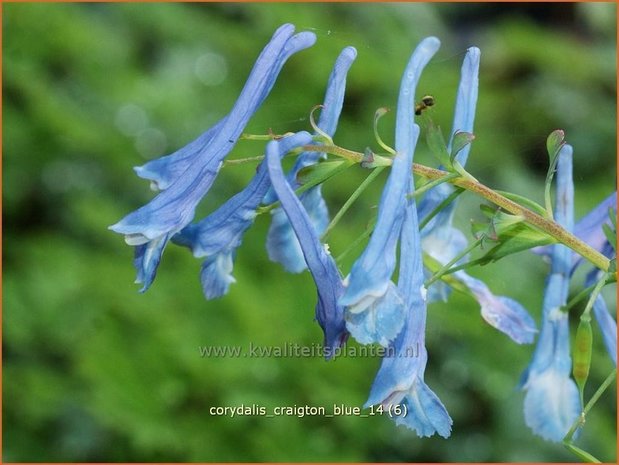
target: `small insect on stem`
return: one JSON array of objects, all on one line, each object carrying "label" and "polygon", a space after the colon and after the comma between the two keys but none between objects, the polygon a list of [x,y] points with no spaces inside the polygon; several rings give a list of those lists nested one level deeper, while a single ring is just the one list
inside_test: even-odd
[{"label": "small insect on stem", "polygon": [[435,103],[434,97],[430,95],[425,95],[427,96],[422,97],[421,102],[417,103],[415,106],[415,115],[418,115],[417,116],[421,115],[422,111],[434,105]]}]

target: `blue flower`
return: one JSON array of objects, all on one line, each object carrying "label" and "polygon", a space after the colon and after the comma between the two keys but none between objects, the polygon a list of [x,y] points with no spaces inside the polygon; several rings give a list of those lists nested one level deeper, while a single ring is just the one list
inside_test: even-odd
[{"label": "blue flower", "polygon": [[[394,405],[400,405],[402,414],[395,417],[396,424],[402,424],[415,431],[421,437],[431,436],[436,433],[445,438],[450,437],[452,421],[444,406],[438,397],[427,385],[423,379],[428,356],[425,344],[425,327],[427,308],[425,295],[423,265],[420,244],[420,236],[415,201],[411,199],[408,203],[401,233],[401,246],[400,275],[397,288],[405,298],[406,318],[404,328],[388,349],[387,354],[383,359],[365,406],[380,404],[390,412],[395,412]],[[414,187],[410,177],[410,190]]]},{"label": "blue flower", "polygon": [[[345,325],[343,307],[337,303],[344,290],[341,276],[333,258],[328,254],[316,233],[310,217],[307,213],[285,177],[281,165],[280,157],[293,147],[307,144],[311,139],[307,133],[300,133],[287,139],[269,142],[266,149],[266,159],[272,185],[299,241],[304,257],[317,288],[318,300],[315,310],[315,316],[324,333],[324,345],[326,358],[330,359],[335,355],[336,351],[346,340],[348,336]],[[285,145],[284,141],[289,141],[289,145]]]},{"label": "blue flower", "polygon": [[[616,253],[608,241],[603,230],[603,224],[611,225],[609,214],[609,209],[617,210],[617,193],[613,192],[577,222],[574,228],[574,235],[609,258],[613,257]],[[603,298],[600,294],[594,302],[593,312],[602,334],[604,344],[611,358],[616,366],[617,356],[617,325],[609,311]],[[600,271],[596,268],[588,273],[585,280],[585,287],[593,285],[601,278]],[[573,275],[576,270],[584,261],[580,255],[573,254],[570,275]],[[551,254],[552,246],[537,247],[533,252],[547,257]]]},{"label": "blue flower", "polygon": [[[457,93],[452,130],[447,151],[451,151],[453,139],[457,132],[473,133],[475,113],[478,94],[478,79],[480,59],[480,50],[476,47],[470,47],[467,51],[461,70],[461,78]],[[467,242],[462,232],[452,226],[452,222],[456,201],[454,201],[440,211],[422,230],[422,244],[424,251],[441,263],[446,264],[466,247]],[[422,199],[419,206],[419,218],[425,218],[442,202],[454,192],[453,187],[447,183],[443,183],[429,190]],[[446,300],[450,291],[445,283],[438,281],[430,286],[428,297],[430,302],[438,300]],[[461,165],[465,166],[471,147],[469,143],[458,154],[456,158]]]},{"label": "blue flower", "polygon": [[[229,285],[235,281],[232,275],[234,256],[236,250],[242,241],[243,234],[253,223],[257,213],[256,211],[270,186],[270,182],[266,162],[263,161],[259,166],[256,174],[244,189],[224,203],[214,212],[199,222],[185,227],[182,231],[172,238],[173,243],[190,247],[195,257],[207,257],[202,266],[201,277],[202,285],[205,296],[209,299],[217,298],[227,293]],[[297,138],[284,138],[281,143],[281,148],[284,154],[301,138],[300,134]],[[298,133],[303,135],[304,139],[312,140],[308,133]]]},{"label": "blue flower", "polygon": [[[572,260],[572,251],[564,245],[552,245],[551,271],[547,281],[543,304],[542,328],[532,361],[523,375],[521,384],[526,391],[524,410],[526,424],[537,434],[548,440],[560,442],[579,415],[581,409],[578,391],[575,383],[570,377],[572,366],[569,344],[568,314],[560,309],[566,304],[569,291],[569,279]],[[573,230],[572,146],[565,145],[560,149],[557,171],[557,187],[555,211],[555,221],[569,231]]]},{"label": "blue flower", "polygon": [[[299,273],[306,269],[306,264],[303,257],[302,251],[285,213],[280,207],[272,211],[272,221],[267,238],[267,249],[269,257],[272,261],[282,264],[288,272]],[[344,99],[347,72],[357,56],[356,48],[346,46],[337,59],[329,78],[323,105],[317,125],[321,131],[331,137],[335,134]],[[329,216],[326,204],[321,194],[321,184],[309,189],[300,195],[301,202],[308,213],[319,236],[323,234],[329,223]],[[318,152],[304,152],[298,156],[294,166],[287,177],[294,190],[299,187],[296,178],[299,171],[303,168],[317,163],[324,155]],[[265,203],[270,203],[276,200],[275,196],[268,194]]]},{"label": "blue flower", "polygon": [[124,235],[128,245],[137,246],[134,263],[138,271],[137,279],[144,284],[142,292],[146,290],[153,281],[163,250],[172,236],[183,229],[193,218],[196,206],[212,185],[224,159],[232,149],[247,123],[269,93],[284,62],[294,53],[310,46],[315,42],[315,34],[303,32],[293,36],[294,27],[288,24],[279,28],[258,58],[249,78],[231,112],[212,130],[188,146],[187,150],[181,150],[163,161],[139,172],[149,178],[158,186],[165,189],[146,205],[128,215],[109,229]]},{"label": "blue flower", "polygon": [[395,268],[396,256],[396,248],[407,206],[407,196],[411,191],[410,180],[414,151],[419,133],[419,127],[413,123],[414,94],[422,70],[439,48],[441,42],[433,36],[425,39],[418,45],[407,66],[402,79],[397,109],[395,147],[396,151],[391,170],[380,200],[376,225],[367,247],[353,265],[350,274],[345,280],[346,290],[339,303],[346,306],[347,329],[361,343],[377,342],[385,346],[398,335],[402,328],[406,315],[405,302],[391,279]]},{"label": "blue flower", "polygon": [[[481,306],[481,315],[486,322],[507,335],[517,343],[532,343],[536,332],[535,322],[525,309],[516,301],[507,297],[494,295],[485,283],[470,276],[465,271],[458,271],[453,276],[466,286]],[[467,246],[467,241],[463,233],[451,225],[457,201],[454,201],[438,213],[422,230],[422,249],[440,263],[447,264]],[[453,125],[448,149],[450,152],[454,137],[457,132],[473,133],[475,112],[478,93],[478,77],[480,58],[480,49],[471,46],[468,50],[461,69],[461,78],[456,99]],[[451,195],[454,189],[450,184],[444,183],[428,191],[420,203],[419,212],[422,218],[427,216],[440,204]],[[450,290],[447,284],[437,280],[428,290],[428,300],[431,302],[439,300],[447,300]],[[463,167],[466,162],[471,148],[470,143],[460,151],[456,158]]]}]

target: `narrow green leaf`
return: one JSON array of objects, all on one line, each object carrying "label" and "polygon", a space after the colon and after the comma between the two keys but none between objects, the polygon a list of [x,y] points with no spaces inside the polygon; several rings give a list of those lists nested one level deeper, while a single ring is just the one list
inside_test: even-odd
[{"label": "narrow green leaf", "polygon": [[611,228],[608,224],[603,224],[602,226],[604,234],[611,245],[612,245],[615,250],[617,249],[616,236],[616,231]]},{"label": "narrow green leaf", "polygon": [[542,216],[546,216],[547,214],[546,210],[540,205],[534,201],[522,196],[508,192],[496,190],[496,192],[526,208],[527,208]]},{"label": "narrow green leaf", "polygon": [[324,181],[348,167],[352,165],[350,161],[325,161],[301,169],[297,175],[297,180],[300,185],[312,184],[315,185]]},{"label": "narrow green leaf", "polygon": [[450,159],[452,162],[460,151],[472,142],[475,138],[474,134],[467,132],[461,131],[457,131],[453,138]]},{"label": "narrow green leaf", "polygon": [[554,160],[562,146],[565,144],[565,134],[563,130],[555,130],[548,136],[546,144],[548,154],[550,159],[550,163],[552,166]]},{"label": "narrow green leaf", "polygon": [[451,170],[452,168],[452,162],[446,144],[439,126],[437,126],[429,119],[426,129],[426,140],[429,148],[442,165]]}]

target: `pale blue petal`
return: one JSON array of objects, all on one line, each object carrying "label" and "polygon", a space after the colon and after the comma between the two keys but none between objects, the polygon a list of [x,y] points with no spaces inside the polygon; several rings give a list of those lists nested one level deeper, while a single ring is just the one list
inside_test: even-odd
[{"label": "pale blue petal", "polygon": [[423,40],[415,50],[405,70],[401,83],[397,109],[395,146],[397,154],[394,158],[390,173],[381,197],[376,225],[367,247],[353,265],[350,274],[346,280],[347,286],[340,303],[353,308],[369,298],[380,299],[387,290],[396,264],[396,248],[406,206],[406,198],[410,188],[410,176],[414,151],[420,128],[414,123],[414,94],[422,70],[440,46],[440,41],[433,37]]},{"label": "pale blue petal", "polygon": [[[271,141],[266,147],[266,157],[271,183],[289,219],[301,246],[306,262],[317,287],[318,300],[315,311],[316,318],[324,333],[324,346],[327,359],[331,358],[339,347],[346,341],[348,334],[346,330],[342,305],[338,305],[338,300],[344,290],[340,274],[333,258],[326,252],[317,235],[310,219],[298,198],[285,178],[282,168],[280,157],[282,153],[279,141]],[[299,146],[308,142],[299,140]]]},{"label": "pale blue petal", "polygon": [[169,235],[164,235],[155,240],[136,246],[134,253],[134,266],[137,270],[136,283],[144,284],[139,292],[145,292],[151,285],[156,275],[157,270],[165,246],[169,240]]},{"label": "pale blue petal", "polygon": [[406,409],[406,416],[400,416],[396,417],[396,424],[403,425],[415,431],[419,437],[428,437],[432,436],[436,433],[444,438],[448,438],[451,433],[451,426],[453,422],[444,406],[436,394],[427,386],[423,380],[418,378],[406,395],[403,404]]},{"label": "pale blue petal", "polygon": [[525,422],[535,433],[547,440],[558,442],[562,440],[580,414],[580,404],[577,386],[568,375],[551,368],[534,377],[528,385],[524,403]]},{"label": "pale blue petal", "polygon": [[[454,135],[458,132],[462,132],[473,133],[476,107],[478,96],[478,79],[480,60],[480,50],[476,47],[470,47],[467,51],[461,70],[461,77],[457,94],[451,136],[448,149],[451,150]],[[463,166],[465,166],[471,147],[470,143],[457,154],[456,160]]]},{"label": "pale blue petal", "polygon": [[284,25],[278,29],[259,57],[239,97],[232,110],[223,121],[219,130],[208,142],[205,147],[192,158],[191,169],[185,169],[170,185],[147,204],[124,218],[109,229],[126,236],[126,241],[131,245],[141,245],[155,240],[157,245],[150,248],[157,251],[159,259],[150,261],[148,266],[138,266],[138,270],[143,269],[148,271],[148,276],[153,277],[162,252],[169,238],[184,228],[193,219],[195,207],[210,188],[225,157],[233,147],[250,118],[260,105],[272,87],[285,59],[295,52],[312,45],[315,40],[315,34],[303,33],[292,36],[294,29],[293,25]]},{"label": "pale blue petal", "polygon": [[346,314],[346,326],[351,335],[361,344],[368,344],[376,342],[383,346],[387,346],[398,334],[401,330],[406,314],[406,309],[403,301],[396,287],[393,283],[389,282],[389,289],[378,299],[372,300],[369,306],[358,311],[354,308],[350,308]]},{"label": "pale blue petal", "polygon": [[492,293],[484,282],[470,276],[463,271],[454,272],[455,277],[468,287],[475,297],[481,307],[481,314],[485,321],[495,328],[509,336],[513,341],[519,344],[526,344],[533,343],[535,335],[537,331],[535,323],[533,319],[527,311],[516,301],[507,297],[501,296],[496,296]]},{"label": "pale blue petal", "polygon": [[201,281],[204,294],[207,299],[213,299],[221,297],[227,293],[230,285],[236,281],[232,275],[234,257],[232,251],[226,251],[210,256],[203,262],[201,270]]},{"label": "pale blue petal", "polygon": [[[265,100],[273,86],[276,78],[288,58],[294,54],[314,44],[316,36],[310,32],[303,32],[291,37],[295,27],[289,24],[280,27],[274,34],[270,42],[258,58],[255,66],[241,95],[247,90],[251,97],[257,99],[256,107]],[[152,181],[152,186],[161,190],[167,189],[179,176],[195,163],[201,152],[209,150],[209,144],[224,128],[228,115],[221,120],[191,143],[174,153],[151,161],[140,167],[135,168],[136,173],[141,177]],[[251,87],[249,85],[253,78],[264,79],[257,86]],[[276,46],[280,47],[281,41],[285,41],[277,56],[272,56]],[[259,62],[270,63],[270,68],[258,67]],[[228,138],[235,143],[239,133]]]},{"label": "pale blue petal", "polygon": [[[356,49],[352,47],[346,47],[340,54],[330,75],[324,100],[323,105],[317,125],[320,130],[332,137],[334,136],[344,101],[347,74],[357,55]],[[306,265],[301,249],[288,221],[281,209],[277,208],[272,212],[273,218],[267,237],[267,249],[269,257],[272,261],[282,264],[288,272],[298,273],[306,269]],[[325,202],[321,194],[321,184],[302,193],[300,197],[302,203],[309,215],[319,236],[323,234],[329,222],[329,213]],[[297,175],[302,168],[315,164],[326,155],[317,152],[303,152],[298,156],[292,169],[288,174],[287,178],[293,188],[298,188]],[[272,188],[265,196],[264,203],[271,203],[277,200]]]},{"label": "pale blue petal", "polygon": [[[543,304],[541,333],[532,360],[522,377],[521,383],[527,392],[524,407],[526,423],[535,433],[548,440],[560,442],[579,414],[581,409],[578,390],[574,381],[570,378],[572,363],[570,353],[568,315],[560,309],[566,304],[569,291],[569,279],[571,264],[571,250],[562,245],[552,245],[551,272],[547,280]],[[560,151],[557,169],[557,187],[555,207],[555,220],[568,231],[573,231],[573,192],[572,169],[572,148],[566,144]]]},{"label": "pale blue petal", "polygon": [[[285,212],[280,208],[272,210],[272,219],[267,239],[267,249],[270,260],[282,264],[287,271],[293,273],[299,273],[303,271],[307,268],[299,242],[291,227]],[[327,228],[329,221],[329,215],[327,206],[321,194],[321,185],[317,185],[300,195],[300,200],[307,212],[310,218],[318,236],[321,236]]]}]

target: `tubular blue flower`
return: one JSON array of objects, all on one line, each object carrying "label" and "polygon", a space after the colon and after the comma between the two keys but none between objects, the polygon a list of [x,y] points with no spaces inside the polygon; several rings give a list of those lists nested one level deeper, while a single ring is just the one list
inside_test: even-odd
[{"label": "tubular blue flower", "polygon": [[[175,243],[189,247],[192,251],[195,257],[207,257],[202,266],[201,274],[202,288],[207,299],[217,298],[227,293],[230,284],[235,282],[232,273],[235,252],[242,241],[243,234],[253,223],[257,213],[256,211],[270,186],[270,182],[266,162],[263,161],[259,166],[256,174],[245,188],[222,205],[214,212],[199,222],[186,227],[171,240]],[[286,153],[293,147],[311,142],[311,136],[306,132],[301,132],[294,136],[282,139],[280,146],[282,153]]]},{"label": "tubular blue flower", "polygon": [[[356,58],[357,54],[355,47],[346,47],[337,58],[329,78],[323,105],[317,125],[320,130],[332,138],[335,134],[344,99],[347,73]],[[272,221],[267,238],[267,249],[269,257],[272,261],[282,264],[287,271],[300,274],[307,267],[303,257],[302,251],[285,213],[280,207],[272,211]],[[319,236],[323,234],[329,223],[329,216],[326,204],[321,194],[322,184],[309,189],[300,195],[301,202],[308,213]],[[324,155],[317,152],[304,152],[298,156],[294,166],[286,177],[295,190],[298,186],[297,174],[303,168],[317,163]],[[275,195],[267,195],[264,203],[270,203],[276,201]]]},{"label": "tubular blue flower", "polygon": [[170,238],[190,223],[193,218],[196,206],[212,185],[224,159],[234,146],[248,121],[269,93],[284,62],[294,53],[310,46],[315,42],[315,34],[303,32],[293,36],[294,27],[288,24],[279,28],[258,58],[238,99],[230,113],[216,126],[217,130],[204,135],[201,143],[193,142],[187,151],[181,150],[156,167],[148,170],[153,176],[143,171],[144,177],[150,177],[160,188],[167,187],[146,205],[128,215],[109,229],[124,235],[127,244],[137,246],[134,263],[138,271],[137,279],[144,284],[142,292],[146,290],[152,282],[163,251]]},{"label": "tubular blue flower", "polygon": [[[453,139],[457,132],[464,132],[473,133],[475,113],[478,94],[478,79],[480,59],[480,50],[476,47],[470,47],[467,51],[461,70],[461,78],[457,93],[454,117],[448,150],[451,151]],[[467,242],[462,232],[452,226],[452,222],[456,200],[441,210],[422,230],[422,246],[425,252],[443,264],[447,263],[466,247]],[[450,184],[444,183],[429,190],[422,199],[419,206],[419,216],[423,218],[430,214],[433,210],[453,193],[453,188]],[[428,297],[430,302],[438,300],[446,300],[450,291],[446,284],[438,280],[430,288]],[[458,154],[456,158],[463,167],[466,163],[471,147],[469,143]]]},{"label": "tubular blue flower", "polygon": [[[401,247],[400,273],[398,288],[402,295],[406,296],[406,320],[404,328],[393,343],[389,347],[387,354],[383,359],[365,406],[380,404],[387,409],[394,405],[401,405],[405,415],[395,417],[396,424],[402,424],[415,431],[421,437],[431,436],[436,433],[445,438],[450,436],[452,421],[444,406],[436,395],[427,385],[423,379],[428,356],[425,344],[425,328],[427,308],[423,283],[424,279],[416,205],[414,200],[409,200],[401,234]],[[414,190],[411,176],[411,190]]]},{"label": "tubular blue flower", "polygon": [[[282,168],[280,158],[287,150],[280,141],[270,141],[266,149],[266,159],[272,185],[288,218],[301,246],[304,257],[317,288],[318,299],[315,310],[315,316],[324,333],[324,344],[326,359],[331,359],[346,340],[348,336],[345,325],[343,307],[337,303],[344,290],[341,276],[333,258],[326,252],[317,235],[310,218],[298,198],[285,178]],[[298,136],[292,136],[300,138],[293,141],[300,145],[307,142]]]},{"label": "tubular blue flower", "polygon": [[[508,336],[517,343],[532,343],[537,332],[534,321],[525,309],[515,300],[502,296],[495,296],[483,282],[472,277],[462,270],[453,275],[466,286],[481,306],[481,315],[485,321]],[[422,231],[422,249],[440,263],[447,264],[467,246],[467,241],[463,233],[452,225],[453,216],[457,201],[454,201],[439,212],[426,226]],[[473,133],[475,112],[478,93],[478,76],[480,60],[480,49],[471,46],[468,50],[461,69],[461,78],[457,95],[451,136],[448,148],[450,152],[454,137],[457,132]],[[450,184],[444,183],[428,191],[420,203],[420,217],[426,217],[454,191]],[[444,282],[438,281],[429,286],[428,301],[447,300],[451,289]],[[466,163],[471,147],[469,143],[455,156],[463,167]]]},{"label": "tubular blue flower", "polygon": [[[521,384],[526,391],[524,410],[526,423],[535,433],[548,440],[560,442],[579,415],[581,406],[577,387],[575,383],[570,377],[572,366],[569,344],[568,314],[560,310],[566,303],[569,291],[569,278],[573,252],[563,244],[553,245],[550,275],[547,280],[543,306],[542,327],[537,345],[531,363],[523,375]],[[555,221],[569,231],[573,230],[572,146],[565,145],[560,149],[557,171],[557,188],[555,212]]]},{"label": "tubular blue flower", "polygon": [[419,133],[419,127],[413,123],[414,94],[421,72],[440,46],[440,41],[433,36],[423,40],[415,50],[405,70],[400,87],[397,109],[395,147],[396,151],[391,170],[379,203],[377,223],[367,247],[353,265],[350,274],[345,280],[346,290],[339,303],[346,306],[347,329],[361,343],[377,342],[385,346],[399,334],[406,318],[405,303],[391,278],[395,268],[397,243],[405,214],[409,189],[414,151]]}]

